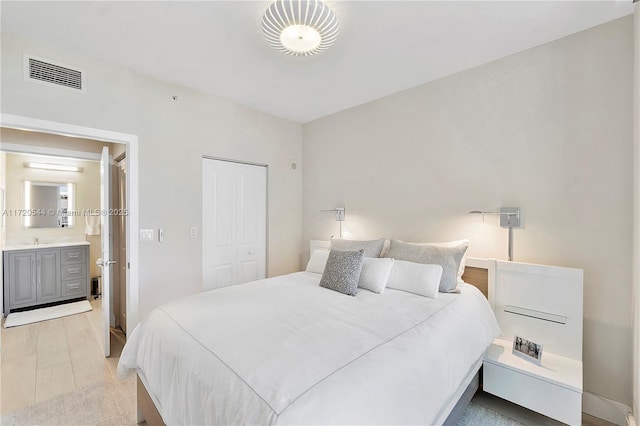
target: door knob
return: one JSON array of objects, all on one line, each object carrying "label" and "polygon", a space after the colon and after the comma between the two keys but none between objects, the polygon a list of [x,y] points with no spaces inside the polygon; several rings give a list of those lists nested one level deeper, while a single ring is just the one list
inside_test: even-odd
[{"label": "door knob", "polygon": [[102,267],[107,267],[116,263],[116,261],[112,260],[103,260],[102,258],[98,258],[96,262],[96,265]]}]

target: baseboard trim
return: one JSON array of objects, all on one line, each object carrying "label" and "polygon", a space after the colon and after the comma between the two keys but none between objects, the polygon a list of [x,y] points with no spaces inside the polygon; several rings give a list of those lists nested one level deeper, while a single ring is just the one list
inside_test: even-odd
[{"label": "baseboard trim", "polygon": [[615,401],[606,398],[589,392],[583,392],[583,412],[593,416],[621,426],[635,426],[632,414],[631,408],[625,404]]}]

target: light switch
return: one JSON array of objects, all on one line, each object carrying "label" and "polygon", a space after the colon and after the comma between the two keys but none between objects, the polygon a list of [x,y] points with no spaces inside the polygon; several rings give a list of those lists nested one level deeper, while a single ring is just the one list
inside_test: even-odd
[{"label": "light switch", "polygon": [[140,241],[153,241],[154,239],[154,229],[140,229]]},{"label": "light switch", "polygon": [[158,237],[159,242],[163,242],[164,240],[164,230],[163,228],[159,228]]},{"label": "light switch", "polygon": [[198,228],[196,227],[191,227],[190,230],[190,236],[192,239],[196,239],[198,236]]}]

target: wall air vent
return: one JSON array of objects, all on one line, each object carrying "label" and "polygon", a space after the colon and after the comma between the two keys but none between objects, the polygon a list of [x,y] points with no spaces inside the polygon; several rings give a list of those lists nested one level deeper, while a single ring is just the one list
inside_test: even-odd
[{"label": "wall air vent", "polygon": [[48,85],[72,90],[76,92],[86,93],[85,80],[83,70],[53,61],[31,55],[24,54],[23,60],[25,81]]}]

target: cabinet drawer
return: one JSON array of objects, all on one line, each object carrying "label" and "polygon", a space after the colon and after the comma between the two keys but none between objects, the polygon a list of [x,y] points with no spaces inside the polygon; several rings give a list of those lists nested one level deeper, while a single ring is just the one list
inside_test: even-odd
[{"label": "cabinet drawer", "polygon": [[69,248],[61,249],[61,265],[74,264],[80,264],[86,262],[86,251],[85,247],[81,247],[77,248]]},{"label": "cabinet drawer", "polygon": [[485,361],[483,365],[483,390],[494,395],[570,425],[581,425],[582,394],[555,384],[536,378],[490,362]]},{"label": "cabinet drawer", "polygon": [[86,264],[77,264],[73,265],[66,265],[62,266],[61,271],[61,277],[62,281],[73,280],[82,278],[86,278],[87,274],[86,268]]},{"label": "cabinet drawer", "polygon": [[65,297],[77,296],[79,297],[87,295],[87,286],[88,284],[86,279],[81,279],[77,280],[64,281],[62,284],[62,296]]}]

